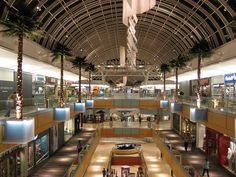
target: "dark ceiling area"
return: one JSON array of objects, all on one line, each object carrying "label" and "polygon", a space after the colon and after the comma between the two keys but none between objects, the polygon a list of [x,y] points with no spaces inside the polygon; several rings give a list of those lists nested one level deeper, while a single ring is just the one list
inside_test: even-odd
[{"label": "dark ceiling area", "polygon": [[[138,41],[137,47],[138,49],[137,59],[148,65],[158,66],[162,63],[166,63],[180,54],[184,53],[190,49],[196,42],[203,38],[208,40],[212,48],[215,48],[236,38],[235,28],[231,25],[236,14],[236,0],[156,0],[156,6],[147,12],[138,16],[138,22],[135,28]],[[122,12],[123,0],[26,0],[29,4],[34,3],[35,8],[39,8],[40,18],[45,36],[37,41],[41,45],[52,50],[57,40],[72,49],[74,55],[87,56],[87,60],[97,65],[106,65],[109,60],[119,59],[120,55],[119,50],[120,46],[126,46],[127,40],[127,28],[122,22]],[[0,15],[2,20],[6,19],[8,13],[6,7],[0,6]],[[13,7],[17,0],[3,0]]]}]

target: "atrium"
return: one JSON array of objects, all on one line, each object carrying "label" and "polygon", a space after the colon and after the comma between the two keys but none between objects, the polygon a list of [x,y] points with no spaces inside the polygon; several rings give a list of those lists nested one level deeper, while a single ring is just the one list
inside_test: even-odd
[{"label": "atrium", "polygon": [[0,0],[0,177],[103,177],[195,177],[202,176],[221,177],[236,176],[236,44],[236,0]]}]

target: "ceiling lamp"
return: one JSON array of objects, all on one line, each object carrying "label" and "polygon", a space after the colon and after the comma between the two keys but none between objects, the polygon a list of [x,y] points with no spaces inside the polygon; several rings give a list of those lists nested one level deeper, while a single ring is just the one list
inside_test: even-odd
[{"label": "ceiling lamp", "polygon": [[135,27],[138,21],[136,14],[140,14],[145,12],[149,10],[155,6],[156,2],[156,0],[123,0],[123,24],[124,24],[128,27],[127,34],[127,64],[132,68],[136,68],[136,55],[138,51],[137,46],[137,39],[135,35],[136,32]]}]

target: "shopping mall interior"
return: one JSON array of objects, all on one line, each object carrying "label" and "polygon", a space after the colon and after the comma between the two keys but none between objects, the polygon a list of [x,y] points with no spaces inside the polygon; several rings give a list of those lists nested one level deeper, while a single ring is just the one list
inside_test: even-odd
[{"label": "shopping mall interior", "polygon": [[236,176],[236,30],[236,0],[0,0],[0,177],[198,177],[202,176],[221,177],[231,177]]}]

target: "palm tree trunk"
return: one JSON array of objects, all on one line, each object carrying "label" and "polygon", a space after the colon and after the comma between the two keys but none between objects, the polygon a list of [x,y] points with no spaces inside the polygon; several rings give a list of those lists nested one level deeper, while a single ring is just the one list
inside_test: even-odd
[{"label": "palm tree trunk", "polygon": [[23,115],[22,116],[23,103],[22,86],[22,70],[23,54],[23,33],[20,33],[18,37],[18,49],[17,66],[17,91],[15,100],[16,102],[16,119],[22,119]]},{"label": "palm tree trunk", "polygon": [[78,102],[81,103],[81,73],[82,67],[80,63],[79,68],[79,89],[78,98]]},{"label": "palm tree trunk", "polygon": [[89,94],[91,98],[91,71],[89,71]]},{"label": "palm tree trunk", "polygon": [[201,97],[201,86],[200,82],[201,74],[201,56],[199,53],[198,58],[197,73],[197,92]]},{"label": "palm tree trunk", "polygon": [[176,82],[175,95],[175,101],[179,100],[178,99],[178,69],[177,66],[175,71],[176,73],[175,72],[176,78]]},{"label": "palm tree trunk", "polygon": [[163,93],[165,96],[166,86],[166,80],[165,76],[166,78],[165,73],[164,71],[163,76],[163,80],[164,84],[163,82],[164,86]]},{"label": "palm tree trunk", "polygon": [[200,108],[201,106],[201,87],[200,83],[201,73],[201,54],[198,54],[198,59],[197,74],[197,108]]},{"label": "palm tree trunk", "polygon": [[63,85],[63,76],[64,78],[63,74],[64,66],[64,62],[63,55],[61,55],[61,72],[60,87],[60,106],[61,108],[64,107],[64,100]]}]

